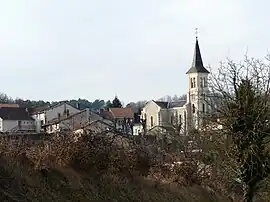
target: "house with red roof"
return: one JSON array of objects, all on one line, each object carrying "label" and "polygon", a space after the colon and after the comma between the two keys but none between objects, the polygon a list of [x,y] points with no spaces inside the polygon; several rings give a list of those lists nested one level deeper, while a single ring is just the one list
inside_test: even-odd
[{"label": "house with red roof", "polygon": [[141,124],[137,123],[135,123],[135,113],[132,108],[131,108],[125,107],[127,108],[109,108],[105,109],[100,112],[100,115],[106,119],[110,120],[113,122],[116,129],[126,134],[139,135],[137,134],[142,133],[142,128]]}]

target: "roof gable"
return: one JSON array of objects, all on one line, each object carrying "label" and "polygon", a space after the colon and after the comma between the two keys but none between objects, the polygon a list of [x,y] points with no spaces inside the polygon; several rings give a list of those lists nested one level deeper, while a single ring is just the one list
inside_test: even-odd
[{"label": "roof gable", "polygon": [[32,114],[36,114],[44,112],[60,106],[64,104],[68,105],[76,109],[77,109],[77,108],[65,102],[59,102],[61,103],[57,103],[53,105],[49,106],[48,105],[40,107],[35,108],[32,110]]}]

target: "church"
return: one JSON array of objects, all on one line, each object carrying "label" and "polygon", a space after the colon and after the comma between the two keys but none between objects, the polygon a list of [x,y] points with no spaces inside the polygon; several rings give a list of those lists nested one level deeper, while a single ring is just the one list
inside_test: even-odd
[{"label": "church", "polygon": [[198,38],[196,37],[195,47],[194,52],[193,60],[192,64],[190,68],[186,73],[188,77],[188,82],[187,99],[182,101],[174,102],[169,102],[150,100],[141,111],[141,117],[145,122],[145,128],[147,131],[157,126],[180,126],[180,132],[184,133],[192,129],[199,129],[203,122],[203,115],[208,112],[210,108],[206,99],[209,93],[208,82],[208,76],[210,72],[204,67],[200,50],[199,45]]}]

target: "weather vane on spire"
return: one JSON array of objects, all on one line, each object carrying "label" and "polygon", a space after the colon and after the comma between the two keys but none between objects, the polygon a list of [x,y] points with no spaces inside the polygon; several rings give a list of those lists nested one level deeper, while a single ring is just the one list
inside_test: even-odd
[{"label": "weather vane on spire", "polygon": [[195,28],[195,34],[197,40],[198,38],[198,28]]}]

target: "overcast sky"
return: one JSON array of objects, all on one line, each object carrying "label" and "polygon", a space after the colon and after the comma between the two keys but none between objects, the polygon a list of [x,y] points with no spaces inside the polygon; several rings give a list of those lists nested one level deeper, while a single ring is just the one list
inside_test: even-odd
[{"label": "overcast sky", "polygon": [[238,61],[242,59],[247,50],[249,55],[255,57],[261,57],[265,56],[270,45],[270,2],[266,0],[156,0],[31,0],[7,0],[0,3],[0,49],[1,91],[11,96],[31,99],[56,100],[84,98],[91,100],[98,98],[107,100],[113,98],[115,94],[126,103],[131,101],[157,99],[165,95],[184,94],[187,90],[187,77],[185,73],[191,66],[195,40],[195,28],[198,27],[199,35],[199,42],[205,66],[210,65],[214,68],[218,66],[220,61],[229,57]]}]

